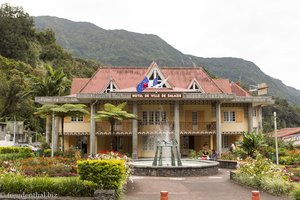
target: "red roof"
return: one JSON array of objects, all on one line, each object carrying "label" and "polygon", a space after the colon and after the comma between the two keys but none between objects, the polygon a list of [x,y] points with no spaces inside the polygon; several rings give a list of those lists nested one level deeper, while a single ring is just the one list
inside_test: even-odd
[{"label": "red roof", "polygon": [[300,133],[300,127],[296,127],[294,128],[285,128],[277,130],[277,133],[278,137],[283,137],[295,134]]},{"label": "red roof", "polygon": [[[109,82],[113,80],[116,84],[117,88],[116,92],[136,92],[136,87],[144,78],[151,70],[151,68],[155,67],[152,63],[149,68],[143,67],[131,67],[125,66],[111,67],[102,67],[98,69],[90,79],[85,79],[75,78],[72,83],[71,94],[79,93],[99,93],[103,91],[107,86]],[[230,83],[228,79],[213,79],[205,72],[203,68],[199,67],[195,68],[181,67],[160,67],[158,69],[162,75],[166,78],[168,77],[167,82],[172,88],[163,88],[158,91],[188,92],[192,92],[188,87],[193,80],[197,80],[198,83],[205,93],[223,93],[230,94],[234,93],[240,96],[249,96],[251,95],[234,83]],[[150,88],[145,90],[152,91],[150,90],[154,88]]]},{"label": "red roof", "polygon": [[70,93],[71,95],[74,94],[78,93],[86,84],[89,80],[89,78],[73,78],[71,88],[71,93]]}]

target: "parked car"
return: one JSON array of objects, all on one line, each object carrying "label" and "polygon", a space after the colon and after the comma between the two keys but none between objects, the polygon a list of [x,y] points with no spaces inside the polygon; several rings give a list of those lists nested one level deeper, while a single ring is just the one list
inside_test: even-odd
[{"label": "parked car", "polygon": [[24,144],[20,143],[18,144],[14,144],[14,146],[19,147],[25,147],[29,148],[33,151],[36,152],[34,151],[38,151],[41,149],[39,148],[29,144]]}]

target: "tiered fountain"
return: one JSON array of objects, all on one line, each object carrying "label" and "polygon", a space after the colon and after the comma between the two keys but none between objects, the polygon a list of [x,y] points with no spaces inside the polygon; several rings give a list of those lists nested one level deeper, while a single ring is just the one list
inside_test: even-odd
[{"label": "tiered fountain", "polygon": [[199,160],[185,159],[181,160],[177,142],[174,138],[169,142],[165,140],[157,141],[156,148],[155,156],[153,160],[148,159],[135,160],[133,164],[134,170],[134,175],[145,176],[155,176],[176,177],[199,176],[205,176],[214,175],[218,173],[218,167],[219,163],[215,161],[205,160]]}]

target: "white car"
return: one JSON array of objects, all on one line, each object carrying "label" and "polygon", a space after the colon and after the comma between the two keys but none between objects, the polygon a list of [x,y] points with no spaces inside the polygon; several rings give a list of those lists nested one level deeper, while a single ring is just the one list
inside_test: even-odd
[{"label": "white car", "polygon": [[29,144],[16,144],[13,146],[20,147],[27,147],[31,149],[33,151],[37,151],[41,149],[39,148]]}]

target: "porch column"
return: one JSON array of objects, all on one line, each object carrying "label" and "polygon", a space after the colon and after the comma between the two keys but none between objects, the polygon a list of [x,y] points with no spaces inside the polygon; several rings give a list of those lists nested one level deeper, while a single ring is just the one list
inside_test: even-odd
[{"label": "porch column", "polygon": [[[138,159],[138,120],[132,120],[132,158],[134,159]],[[134,113],[137,117],[138,113],[137,102],[133,102],[133,115]]]},{"label": "porch column", "polygon": [[262,132],[263,131],[262,118],[262,106],[259,106],[258,109],[258,131]]},{"label": "porch column", "polygon": [[95,138],[96,140],[95,133],[95,111],[96,103],[98,101],[96,101],[92,103],[91,103],[90,120],[90,154],[94,155],[95,153],[96,155],[95,144]]},{"label": "porch column", "polygon": [[222,150],[222,143],[221,126],[221,102],[216,102],[216,143],[217,147],[216,150],[219,154],[219,156],[221,156]]},{"label": "porch column", "polygon": [[252,104],[249,104],[248,107],[248,132],[253,132],[253,108]]},{"label": "porch column", "polygon": [[175,101],[174,108],[174,129],[175,139],[177,140],[178,144],[178,149],[180,152],[180,120],[179,105],[179,101]]},{"label": "porch column", "polygon": [[54,153],[57,152],[58,142],[58,134],[56,126],[57,128],[57,117],[55,117],[55,113],[53,111],[52,116],[52,134],[51,149],[52,149],[51,152],[51,157],[54,157]]}]

